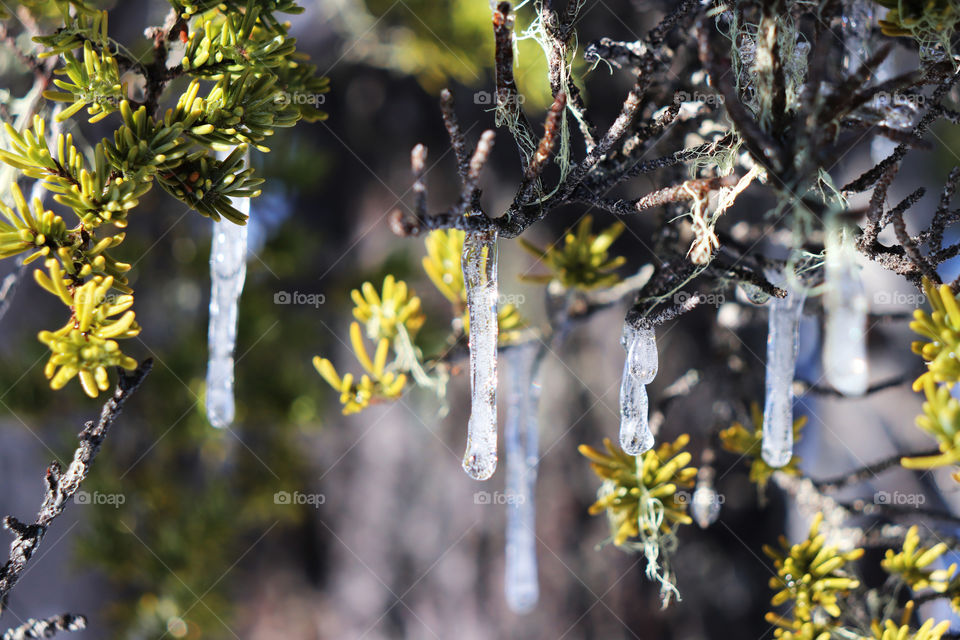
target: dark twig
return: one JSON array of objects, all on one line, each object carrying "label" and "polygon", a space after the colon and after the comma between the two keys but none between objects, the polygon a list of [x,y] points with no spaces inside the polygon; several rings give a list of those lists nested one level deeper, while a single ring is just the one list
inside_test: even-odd
[{"label": "dark twig", "polygon": [[[924,189],[918,189],[904,199],[888,212],[883,213],[883,200],[887,189],[895,171],[895,165],[891,165],[880,178],[867,212],[867,224],[858,244],[859,250],[874,261],[895,272],[908,277],[917,282],[922,272],[915,261],[907,256],[907,250],[904,246],[886,247],[877,242],[877,236],[891,221],[902,218],[903,213],[919,200],[925,193]],[[939,253],[930,256],[929,260],[934,264],[938,264],[946,258]]]},{"label": "dark twig", "polygon": [[[606,171],[602,179],[584,181],[586,185],[598,190],[606,190],[629,179],[661,169],[675,166],[689,162],[697,158],[714,154],[719,152],[733,143],[734,137],[731,133],[713,141],[677,151],[669,155],[648,160],[637,160],[629,164],[625,169]],[[659,132],[653,132],[654,136]]]},{"label": "dark twig", "polygon": [[[769,0],[763,4],[763,15],[759,26],[760,34],[771,33],[770,57],[772,81],[771,86],[771,114],[773,119],[772,126],[773,131],[780,131],[787,127],[787,96],[786,77],[777,34],[777,16],[783,9],[783,4],[781,0]],[[758,34],[758,49],[765,39]]]},{"label": "dark twig", "polygon": [[[884,381],[873,384],[868,387],[864,394],[867,395],[898,387],[917,378],[925,369],[918,371],[913,371],[896,376]],[[848,397],[831,387],[818,384],[813,384],[803,381],[795,380],[795,385],[799,386],[801,393],[812,393],[840,398]]]},{"label": "dark twig", "polygon": [[[527,183],[537,179],[541,173],[547,160],[553,152],[559,132],[560,119],[566,104],[566,94],[559,93],[553,103],[546,117],[544,128],[544,132],[536,151],[530,161],[525,172],[524,178]],[[521,191],[525,190],[521,186]]]},{"label": "dark twig", "polygon": [[902,457],[923,457],[936,455],[942,452],[937,448],[910,454],[897,454],[890,457],[854,470],[842,475],[832,478],[813,481],[816,488],[822,493],[832,493],[852,484],[856,484],[873,479],[881,473],[892,468],[899,468]]},{"label": "dark twig", "polygon": [[872,132],[898,144],[903,144],[916,149],[930,150],[934,147],[930,142],[915,136],[912,132],[872,122],[868,120],[856,118],[843,119],[841,125],[844,130],[851,133],[850,141],[854,144],[862,138],[865,132]]},{"label": "dark twig", "polygon": [[182,72],[182,68],[168,68],[167,64],[169,52],[167,42],[176,39],[181,31],[185,29],[185,22],[176,9],[171,9],[166,18],[163,27],[148,28],[144,34],[153,39],[153,59],[149,65],[141,66],[146,82],[144,103],[148,114],[153,115],[157,112],[161,95],[169,82]]},{"label": "dark twig", "polygon": [[637,66],[637,76],[636,81],[623,103],[620,112],[605,134],[587,154],[585,158],[572,169],[562,191],[563,196],[570,196],[595,165],[618,143],[633,124],[643,100],[656,75],[656,70],[663,67],[664,63],[658,60],[657,56],[666,34],[685,17],[693,13],[700,4],[694,0],[684,0],[649,33],[647,50]]},{"label": "dark twig", "polygon": [[496,102],[498,111],[503,113],[512,123],[510,127],[518,147],[521,163],[525,166],[527,162],[528,147],[535,139],[532,129],[521,107],[522,100],[519,98],[513,71],[513,27],[514,17],[511,13],[511,6],[509,2],[500,2],[493,14],[495,50]]},{"label": "dark twig", "polygon": [[489,157],[495,141],[495,132],[491,130],[485,130],[482,134],[468,164],[466,178],[463,183],[460,204],[453,212],[458,214],[479,212],[479,204],[480,192],[478,186],[480,174]]},{"label": "dark twig", "polygon": [[938,284],[940,280],[935,270],[926,258],[922,255],[907,231],[903,211],[899,210],[891,216],[896,236],[908,258],[924,275]]},{"label": "dark twig", "polygon": [[[882,229],[880,224],[886,200],[887,192],[898,170],[898,165],[891,165],[884,172],[879,179],[872,195],[866,214],[867,224],[858,242],[861,251],[872,252],[877,241],[877,237]],[[905,205],[908,207],[913,203]]]},{"label": "dark twig", "polygon": [[455,111],[454,101],[451,93],[448,89],[444,89],[441,94],[440,106],[443,120],[457,161],[458,173],[461,181],[465,180],[469,164],[469,159],[472,153],[468,148]]},{"label": "dark twig", "polygon": [[930,509],[917,506],[886,504],[878,504],[861,500],[857,500],[851,503],[839,503],[843,508],[853,513],[891,518],[912,516],[917,518],[923,517],[955,524],[960,524],[960,517],[949,512],[936,509]]},{"label": "dark twig", "polygon": [[756,270],[743,263],[743,257],[739,256],[734,260],[730,260],[721,250],[715,256],[708,269],[717,273],[722,277],[732,277],[739,281],[748,283],[758,288],[767,294],[775,297],[782,298],[786,296],[787,292],[769,282],[760,270]]},{"label": "dark twig", "polygon": [[645,209],[671,203],[691,200],[704,197],[711,191],[716,190],[723,186],[729,186],[736,183],[736,176],[727,176],[720,178],[694,179],[688,180],[680,184],[662,188],[635,200],[632,204],[636,211],[641,211]]},{"label": "dark twig", "polygon": [[586,47],[583,57],[586,62],[594,64],[603,61],[617,68],[627,67],[635,69],[639,67],[647,50],[646,44],[642,41],[627,42],[623,41],[617,41],[605,37],[591,43]]},{"label": "dark twig", "polygon": [[939,252],[942,248],[943,233],[947,225],[956,221],[956,216],[952,214],[948,214],[948,208],[955,192],[960,181],[960,165],[952,169],[947,179],[933,220],[930,226],[930,231],[928,243],[931,252]]},{"label": "dark twig", "polygon": [[415,200],[414,212],[418,221],[422,220],[427,214],[427,189],[424,180],[424,174],[427,156],[427,148],[421,144],[417,144],[411,152],[411,166],[414,177],[414,183],[412,188]]},{"label": "dark twig", "polygon": [[679,25],[687,18],[693,15],[698,7],[702,3],[697,0],[681,0],[680,2],[676,2],[673,10],[664,17],[647,35],[647,41],[648,51],[654,51],[662,46],[665,38],[668,32],[675,27]]},{"label": "dark twig", "polygon": [[40,638],[52,638],[60,631],[76,631],[85,629],[87,622],[84,616],[65,613],[44,619],[29,619],[19,626],[8,630],[2,635],[2,640],[24,640]]},{"label": "dark twig", "polygon": [[[869,188],[892,166],[900,162],[910,148],[904,144],[899,144],[889,156],[859,177],[842,188],[842,192],[855,193],[864,191]],[[942,114],[941,100],[960,78],[960,70],[938,84],[930,99],[931,105],[920,119],[913,130],[914,136],[921,137],[935,120]]]},{"label": "dark twig", "polygon": [[700,59],[709,74],[715,86],[724,98],[724,105],[728,115],[733,122],[754,159],[772,173],[777,174],[781,173],[786,165],[783,150],[779,143],[765,131],[755,119],[749,110],[741,101],[729,72],[731,61],[719,58],[714,51],[719,47],[714,44],[713,21],[703,19],[699,24],[697,30],[698,46]]},{"label": "dark twig", "polygon": [[647,320],[651,326],[658,326],[676,318],[694,309],[699,305],[701,298],[698,296],[690,296],[682,302],[672,305],[661,311]]},{"label": "dark twig", "polygon": [[8,595],[23,573],[52,523],[64,510],[69,499],[74,495],[85,478],[109,430],[119,415],[125,402],[138,387],[152,368],[152,360],[147,359],[131,374],[119,369],[119,383],[113,395],[104,405],[98,421],[88,421],[79,435],[80,443],[69,466],[64,473],[57,461],[52,462],[46,473],[46,494],[34,523],[26,524],[11,516],[7,516],[3,521],[4,527],[13,532],[16,538],[11,542],[9,559],[0,569],[0,614],[5,610]]}]

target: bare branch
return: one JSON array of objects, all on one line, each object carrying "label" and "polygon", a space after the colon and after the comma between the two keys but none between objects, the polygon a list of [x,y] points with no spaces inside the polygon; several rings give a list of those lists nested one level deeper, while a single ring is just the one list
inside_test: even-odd
[{"label": "bare branch", "polygon": [[46,489],[45,496],[35,521],[28,525],[11,516],[4,518],[4,527],[13,532],[15,537],[10,547],[10,558],[0,569],[0,615],[5,608],[9,594],[23,573],[53,521],[63,512],[69,499],[74,495],[85,478],[109,430],[121,412],[123,406],[132,393],[137,389],[152,367],[152,360],[147,359],[131,374],[119,369],[119,383],[113,395],[104,405],[98,421],[88,421],[79,435],[80,443],[68,468],[63,473],[58,462],[52,462],[45,475]]},{"label": "bare branch", "polygon": [[824,493],[833,493],[847,486],[871,480],[881,473],[893,468],[899,468],[902,457],[921,457],[941,454],[939,447],[928,450],[906,454],[899,453],[879,461],[859,468],[842,475],[833,478],[813,481],[818,490]]},{"label": "bare branch", "polygon": [[466,179],[469,163],[469,159],[472,153],[468,148],[457,117],[455,111],[454,98],[448,89],[444,89],[441,94],[440,106],[443,119],[454,152],[457,160],[458,173],[461,181]]},{"label": "bare branch", "polygon": [[415,204],[414,211],[417,218],[421,219],[427,215],[427,189],[423,180],[427,155],[427,148],[421,144],[417,144],[411,152],[411,166],[414,177],[413,191],[415,196]]},{"label": "bare branch", "polygon": [[511,13],[511,6],[509,2],[500,2],[493,14],[495,50],[496,102],[498,111],[502,111],[514,124],[510,127],[518,147],[521,163],[526,165],[527,142],[535,139],[532,129],[522,109],[513,73],[513,27],[514,17]]},{"label": "bare branch", "polygon": [[930,225],[929,246],[931,252],[937,252],[941,250],[944,230],[948,225],[956,221],[956,212],[948,213],[948,208],[960,180],[960,165],[952,169],[945,184],[934,218]]},{"label": "bare branch", "polygon": [[553,103],[546,117],[544,128],[544,132],[537,149],[526,169],[524,177],[527,182],[531,182],[539,177],[547,160],[553,152],[559,132],[560,119],[566,104],[566,94],[559,93]]},{"label": "bare branch", "polygon": [[[889,156],[875,166],[841,189],[845,192],[856,193],[864,191],[874,184],[889,168],[898,163],[906,154],[909,148],[904,144],[899,144]],[[921,137],[935,120],[940,117],[944,108],[941,104],[941,100],[960,78],[960,70],[938,84],[930,99],[931,105],[920,119],[913,130],[914,136]]]},{"label": "bare branch", "polygon": [[10,629],[4,633],[1,640],[24,640],[40,638],[52,638],[60,631],[76,631],[85,629],[87,622],[84,616],[65,613],[44,619],[29,619],[20,626]]},{"label": "bare branch", "polygon": [[662,188],[638,199],[633,202],[633,208],[638,211],[675,202],[686,201],[705,196],[710,191],[718,189],[723,186],[729,186],[736,183],[736,176],[727,176],[720,178],[692,179],[680,184]]}]

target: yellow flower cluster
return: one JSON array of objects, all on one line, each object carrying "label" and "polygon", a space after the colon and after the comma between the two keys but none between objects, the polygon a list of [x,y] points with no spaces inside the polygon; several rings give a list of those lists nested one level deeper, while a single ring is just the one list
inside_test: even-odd
[{"label": "yellow flower cluster", "polygon": [[923,412],[916,420],[917,425],[937,440],[942,454],[932,456],[902,459],[901,464],[906,467],[926,469],[957,464],[960,460],[960,403],[951,396],[950,390],[960,379],[960,362],[957,355],[960,350],[960,307],[955,294],[947,284],[937,287],[928,279],[924,278],[923,287],[931,308],[929,312],[919,309],[914,312],[914,319],[910,324],[910,329],[927,339],[912,342],[912,350],[925,360],[927,370],[912,384],[915,391],[923,391],[926,399],[923,405]]},{"label": "yellow flower cluster", "polygon": [[826,536],[818,531],[823,519],[823,513],[817,513],[805,541],[790,546],[781,535],[781,550],[764,545],[764,552],[773,559],[777,575],[770,578],[770,587],[777,591],[770,602],[774,606],[779,606],[791,601],[792,605],[790,619],[771,613],[767,615],[767,621],[778,626],[777,637],[788,639],[819,636],[810,633],[825,624],[821,615],[815,615],[815,611],[821,611],[832,618],[838,618],[842,613],[837,601],[841,595],[859,587],[860,582],[846,572],[846,564],[863,556],[864,550],[859,548],[841,553],[837,547],[826,544]]},{"label": "yellow flower cluster", "polygon": [[[335,390],[339,391],[344,414],[356,413],[375,403],[399,398],[402,394],[408,377],[398,370],[397,361],[401,346],[397,339],[402,333],[411,338],[423,325],[425,318],[420,309],[420,299],[412,295],[404,281],[397,281],[391,274],[385,278],[380,294],[370,282],[365,282],[359,290],[352,290],[351,296],[355,303],[353,315],[359,322],[352,322],[350,328],[350,341],[358,361],[365,372],[357,379],[350,373],[340,376],[330,360],[316,356],[313,363],[318,372]],[[372,359],[367,351],[360,321],[366,329],[366,337],[375,342],[376,346]],[[388,365],[388,357],[392,348],[395,354],[393,362]]]},{"label": "yellow flower cluster", "polygon": [[556,279],[566,288],[589,289],[612,286],[621,280],[615,270],[625,263],[626,259],[622,256],[609,257],[609,248],[625,228],[622,222],[618,222],[597,234],[591,233],[592,217],[588,215],[581,220],[576,229],[566,234],[562,246],[554,245],[546,249],[541,249],[523,239],[518,239],[521,245],[540,260],[551,271],[549,275],[524,276],[523,279],[543,283]]},{"label": "yellow flower cluster", "polygon": [[[640,456],[631,456],[607,439],[603,441],[606,453],[586,445],[580,445],[579,452],[591,461],[591,468],[603,481],[597,500],[589,509],[591,516],[606,512],[610,521],[614,544],[623,545],[630,539],[641,535],[640,522],[645,500],[657,500],[663,507],[663,516],[660,522],[661,531],[666,534],[681,524],[689,524],[693,521],[687,513],[688,501],[677,491],[692,488],[698,470],[688,465],[693,457],[684,449],[689,441],[689,435],[683,434],[671,443],[664,443]],[[657,536],[660,531],[644,531],[645,536]]]}]

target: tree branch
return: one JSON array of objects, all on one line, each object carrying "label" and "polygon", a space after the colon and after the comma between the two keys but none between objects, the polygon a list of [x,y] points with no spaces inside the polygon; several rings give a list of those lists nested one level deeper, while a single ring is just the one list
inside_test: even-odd
[{"label": "tree branch", "polygon": [[4,527],[13,532],[15,537],[10,547],[10,558],[0,569],[0,615],[4,611],[9,594],[23,573],[53,521],[64,511],[67,501],[74,495],[85,478],[109,430],[119,415],[125,402],[138,387],[152,368],[152,360],[148,359],[130,374],[120,369],[118,386],[113,395],[103,406],[98,422],[88,421],[79,435],[80,443],[68,468],[63,473],[58,462],[52,462],[45,475],[46,493],[34,524],[26,524],[9,515],[3,521]]},{"label": "tree branch", "polygon": [[84,616],[65,613],[44,619],[29,619],[20,626],[10,629],[4,633],[1,640],[25,640],[37,638],[51,638],[59,631],[76,631],[86,629],[87,620]]},{"label": "tree branch", "polygon": [[901,459],[905,457],[923,457],[935,455],[942,453],[938,447],[933,449],[907,454],[896,454],[880,461],[870,464],[833,478],[821,480],[812,480],[815,486],[821,493],[832,493],[852,484],[855,484],[869,480],[883,472],[892,468],[899,468]]}]

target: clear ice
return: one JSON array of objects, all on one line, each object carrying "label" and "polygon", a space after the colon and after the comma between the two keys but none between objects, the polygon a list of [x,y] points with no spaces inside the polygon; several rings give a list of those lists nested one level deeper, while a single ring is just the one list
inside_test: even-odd
[{"label": "clear ice", "polygon": [[856,251],[848,234],[838,230],[828,231],[825,266],[825,290],[823,296],[823,304],[825,311],[825,335],[823,345],[822,363],[826,379],[836,390],[848,396],[860,396],[867,390],[869,381],[866,337],[868,304],[859,268],[856,261]]},{"label": "clear ice", "polygon": [[505,596],[509,608],[517,614],[531,611],[539,597],[537,566],[535,524],[535,486],[539,453],[538,446],[538,414],[540,387],[537,374],[539,345],[527,343],[504,352],[510,373],[510,389],[507,408],[505,431],[507,517],[505,563]]},{"label": "clear ice", "polygon": [[721,507],[721,500],[711,483],[705,482],[698,482],[691,500],[691,515],[696,522],[701,528],[706,529],[717,520]]},{"label": "clear ice", "polygon": [[467,474],[478,480],[486,480],[494,473],[497,463],[497,411],[496,407],[498,319],[497,314],[498,294],[497,271],[497,236],[495,231],[487,232],[469,232],[465,234],[462,256],[462,266],[466,290],[469,319],[470,376],[472,398],[466,449],[462,465]]},{"label": "clear ice", "polygon": [[658,372],[658,355],[654,329],[646,327],[635,327],[629,322],[625,322],[621,342],[626,350],[626,355],[620,392],[620,407],[621,419],[619,439],[621,448],[630,455],[640,455],[653,447],[654,437],[650,429],[648,420],[649,402],[645,385],[652,382]]},{"label": "clear ice", "polygon": [[[875,3],[871,0],[853,0],[844,5],[842,24],[842,34],[845,48],[844,69],[848,72],[855,72],[873,53],[871,31],[875,21]],[[911,129],[921,111],[918,102],[898,93],[880,92],[863,107],[863,114],[871,123],[898,129]],[[877,163],[891,153],[896,143],[878,136],[872,144]],[[877,83],[881,83],[893,77],[892,59],[888,58],[881,63],[877,69],[870,69]],[[921,46],[921,58],[926,59]]]},{"label": "clear ice", "polygon": [[802,287],[786,281],[782,286],[788,292],[785,298],[772,297],[769,306],[765,394],[765,402],[762,433],[762,459],[772,467],[778,468],[787,464],[793,456],[793,383],[798,347],[798,328],[806,292]]},{"label": "clear ice", "polygon": [[[209,355],[206,383],[206,412],[210,424],[217,428],[225,428],[232,424],[235,414],[234,387],[234,354],[238,316],[238,303],[244,284],[246,269],[247,237],[247,226],[235,224],[225,219],[213,223],[213,236],[210,261],[211,281],[211,295],[209,309],[208,341]],[[232,205],[243,214],[249,215],[250,198],[243,197],[232,200]],[[228,154],[218,152],[218,159],[222,160]],[[244,162],[250,162],[247,155]]]},{"label": "clear ice", "polygon": [[842,31],[845,49],[845,67],[847,71],[854,71],[862,65],[871,55],[869,50],[870,36],[870,30],[873,24],[874,14],[874,5],[873,0],[853,0],[844,4],[842,23]]}]

